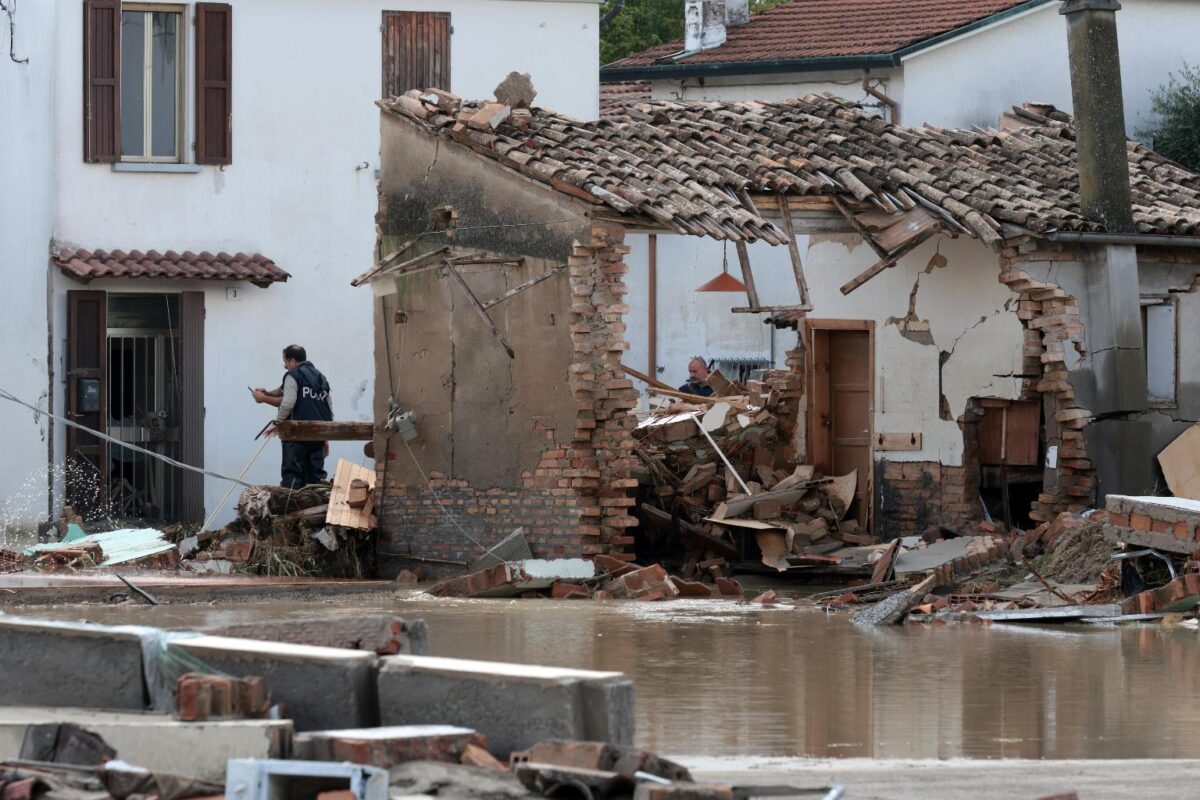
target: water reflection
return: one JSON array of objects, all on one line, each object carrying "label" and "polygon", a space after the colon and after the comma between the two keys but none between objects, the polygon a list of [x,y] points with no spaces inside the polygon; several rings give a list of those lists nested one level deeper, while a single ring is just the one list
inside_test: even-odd
[{"label": "water reflection", "polygon": [[[680,601],[664,604],[527,601],[443,601],[419,596],[373,607],[428,620],[434,654],[621,671],[636,681],[639,743],[662,752],[676,754],[910,758],[1079,758],[1200,757],[1200,741],[1191,735],[1200,720],[1200,639],[1194,631],[1145,627],[1126,629],[957,625],[859,630],[845,618],[808,610],[770,609],[713,601]],[[73,609],[70,616],[171,627],[319,614],[358,614],[369,609],[334,605],[269,603],[256,605]],[[39,616],[63,616],[63,610],[38,609]]]}]

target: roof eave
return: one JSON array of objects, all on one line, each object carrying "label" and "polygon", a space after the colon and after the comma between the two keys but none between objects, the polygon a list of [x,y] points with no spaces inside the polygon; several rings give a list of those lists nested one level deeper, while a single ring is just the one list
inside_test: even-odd
[{"label": "roof eave", "polygon": [[600,82],[605,83],[629,81],[695,77],[725,76],[861,69],[878,69],[900,66],[900,55],[896,54],[882,54],[751,61],[648,65],[625,67],[602,67],[600,71]]}]

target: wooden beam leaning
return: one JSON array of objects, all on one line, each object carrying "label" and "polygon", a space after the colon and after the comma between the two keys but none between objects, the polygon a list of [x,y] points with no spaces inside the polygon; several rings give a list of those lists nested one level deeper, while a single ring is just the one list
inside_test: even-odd
[{"label": "wooden beam leaning", "polygon": [[444,261],[444,265],[449,273],[455,280],[466,296],[469,302],[485,324],[503,347],[510,359],[515,359],[515,354],[511,346],[487,314],[485,308],[471,290],[452,262]]},{"label": "wooden beam leaning", "polygon": [[483,305],[484,311],[550,278],[566,269],[567,264],[562,264],[554,267],[542,274],[520,284],[510,289],[503,294],[484,304]]},{"label": "wooden beam leaning", "polygon": [[787,195],[781,192],[778,196],[779,200],[781,219],[787,239],[788,250],[799,292],[801,307],[808,311],[812,308],[808,285],[804,273],[789,206],[789,200]]},{"label": "wooden beam leaning", "polygon": [[893,253],[882,259],[877,263],[843,285],[839,290],[843,295],[847,295],[869,280],[885,270],[895,265],[899,259],[913,250],[930,237],[914,239],[898,249]]},{"label": "wooden beam leaning", "polygon": [[759,301],[749,259],[747,243],[742,239],[736,239],[735,246],[741,269],[744,284],[745,284],[748,301],[751,307],[759,307]]},{"label": "wooden beam leaning", "polygon": [[281,441],[368,441],[374,438],[374,423],[367,421],[286,420],[276,424],[276,432]]}]

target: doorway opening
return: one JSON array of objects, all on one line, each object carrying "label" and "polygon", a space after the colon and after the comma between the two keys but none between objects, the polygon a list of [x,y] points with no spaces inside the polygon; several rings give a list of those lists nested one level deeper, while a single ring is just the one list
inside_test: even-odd
[{"label": "doorway opening", "polygon": [[[180,313],[178,294],[109,294],[107,304],[108,422],[109,436],[177,460],[181,455]],[[179,520],[181,508],[181,473],[148,455],[112,444],[108,449],[110,515],[123,519]]]},{"label": "doorway opening", "polygon": [[1032,506],[1043,490],[1044,481],[1042,427],[1042,403],[1037,400],[1024,401],[987,398],[974,398],[971,405],[979,410],[976,425],[980,496],[984,508],[993,520],[1002,521],[1006,529],[1016,528],[1027,529],[1037,524],[1030,516]]}]

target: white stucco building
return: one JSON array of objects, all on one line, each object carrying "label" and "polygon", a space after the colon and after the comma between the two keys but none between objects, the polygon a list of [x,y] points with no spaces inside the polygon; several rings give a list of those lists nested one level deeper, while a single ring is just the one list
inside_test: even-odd
[{"label": "white stucco building", "polygon": [[[598,0],[277,0],[235,0],[231,3],[123,3],[116,0],[21,0],[7,3],[13,21],[12,58],[5,38],[0,65],[0,271],[4,284],[4,343],[0,388],[32,403],[224,474],[238,475],[259,446],[253,438],[272,414],[249,399],[246,386],[277,386],[282,346],[299,342],[332,382],[335,413],[342,419],[370,419],[372,390],[371,298],[349,284],[374,261],[379,134],[378,97],[437,82],[467,97],[487,97],[510,70],[531,74],[541,104],[589,119],[597,113]],[[0,527],[26,527],[55,513],[69,495],[62,466],[80,445],[64,426],[7,402],[0,417]],[[117,513],[197,521],[217,506],[228,485],[216,478],[190,483],[113,447],[89,453]],[[278,445],[273,443],[246,475],[251,482],[278,481]],[[334,456],[364,460],[359,444],[334,444]]]},{"label": "white stucco building", "polygon": [[[855,101],[896,123],[952,128],[997,127],[1001,113],[1026,102],[1045,102],[1070,113],[1072,102],[1065,21],[1058,0],[968,0],[899,0],[886,4],[861,0],[794,0],[726,27],[720,46],[688,50],[684,40],[666,43],[602,67],[602,109],[614,108],[638,98],[689,101],[773,101],[826,93]],[[647,306],[648,290],[634,288],[630,295],[630,357],[639,369],[654,368],[659,378],[678,385],[686,379],[688,357],[700,353],[722,364],[781,362],[788,343],[756,314],[727,314],[729,307],[745,305],[745,295],[693,291],[720,272],[726,259],[734,276],[740,275],[734,249],[709,240],[659,236],[656,243],[657,304],[653,312]],[[1200,41],[1190,33],[1200,27],[1200,3],[1193,0],[1123,0],[1118,22],[1126,127],[1131,138],[1151,121],[1151,93],[1184,64],[1200,64]],[[753,243],[750,247],[761,303],[772,306],[793,305],[799,301],[786,250]],[[631,274],[645,277],[649,262],[650,238],[632,237]],[[818,293],[825,274],[818,260],[809,279]],[[650,317],[655,316],[656,352],[648,352]],[[810,255],[822,260],[832,251],[824,244]],[[908,292],[889,300],[903,308]],[[746,4],[726,0],[725,9]],[[803,255],[811,246],[801,241]]]}]

